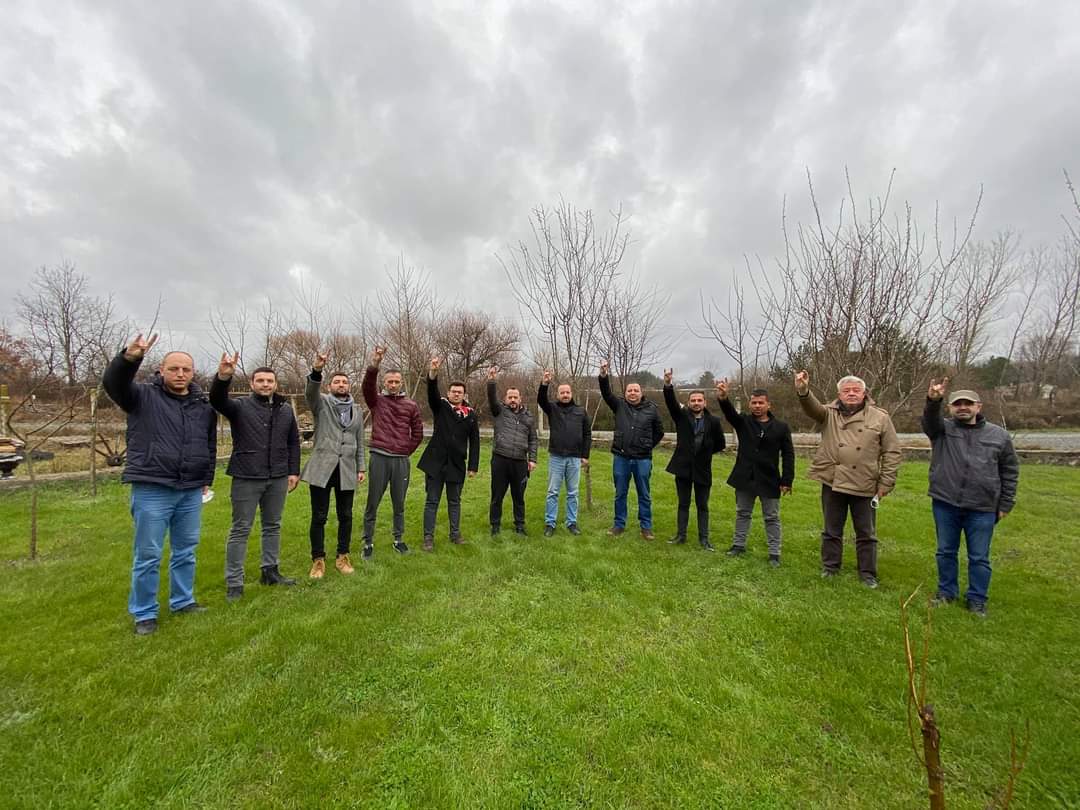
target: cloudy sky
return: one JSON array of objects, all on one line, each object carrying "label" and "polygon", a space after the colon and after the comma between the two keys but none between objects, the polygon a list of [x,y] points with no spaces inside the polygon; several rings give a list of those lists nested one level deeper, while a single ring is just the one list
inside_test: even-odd
[{"label": "cloudy sky", "polygon": [[149,318],[162,292],[164,326],[178,342],[214,349],[204,313],[268,294],[287,303],[300,275],[336,296],[374,294],[399,256],[430,271],[444,299],[460,298],[510,316],[517,312],[495,254],[528,235],[530,209],[561,199],[602,213],[622,205],[633,237],[626,267],[668,286],[673,299],[662,325],[679,343],[670,360],[681,369],[725,366],[716,347],[684,333],[698,319],[699,292],[723,298],[745,255],[777,256],[783,201],[794,218],[806,218],[808,169],[826,211],[838,206],[848,168],[858,197],[879,196],[896,168],[893,197],[928,223],[938,202],[945,218],[967,218],[982,186],[985,190],[977,234],[1014,227],[1029,245],[1058,239],[1069,203],[1061,170],[1080,178],[1080,6],[1075,0],[878,3],[834,2],[599,3],[337,2],[271,0],[213,3],[0,1],[0,317],[13,324],[9,295],[25,287],[37,266],[70,260],[135,318]]}]

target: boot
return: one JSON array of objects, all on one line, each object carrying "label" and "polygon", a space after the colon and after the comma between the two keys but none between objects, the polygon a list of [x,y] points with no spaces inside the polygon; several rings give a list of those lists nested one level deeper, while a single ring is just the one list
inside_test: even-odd
[{"label": "boot", "polygon": [[296,579],[286,577],[279,573],[277,565],[262,567],[261,572],[260,583],[264,585],[273,585],[292,586],[296,584]]}]

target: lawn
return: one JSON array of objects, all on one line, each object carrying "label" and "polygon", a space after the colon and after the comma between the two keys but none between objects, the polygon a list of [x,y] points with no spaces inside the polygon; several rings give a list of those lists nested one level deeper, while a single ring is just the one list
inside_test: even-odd
[{"label": "lawn", "polygon": [[[126,487],[108,480],[93,501],[82,484],[44,488],[40,560],[25,560],[28,494],[0,494],[0,623],[0,766],[3,807],[554,807],[909,808],[926,806],[924,778],[908,740],[898,603],[918,586],[933,592],[935,571],[925,463],[904,464],[898,489],[879,510],[879,591],[859,586],[848,546],[843,576],[827,582],[818,577],[819,489],[804,479],[784,505],[784,566],[768,568],[760,518],[755,519],[750,556],[737,560],[663,542],[674,530],[674,486],[659,456],[653,478],[658,541],[605,537],[611,514],[610,455],[598,449],[593,462],[596,510],[582,515],[583,536],[540,536],[545,458],[527,494],[531,537],[490,537],[487,528],[488,460],[464,491],[465,547],[448,545],[443,507],[434,555],[419,553],[422,477],[416,472],[409,494],[406,535],[415,552],[401,557],[390,549],[388,496],[382,508],[374,562],[345,578],[332,569],[321,583],[307,581],[307,485],[291,495],[285,518],[282,570],[302,579],[292,590],[258,586],[258,538],[249,545],[247,596],[235,605],[224,601],[223,558],[229,510],[227,478],[219,472],[216,498],[205,510],[196,588],[207,614],[164,618],[156,636],[136,638],[126,611],[131,536]],[[1024,466],[1017,510],[1000,525],[993,547],[994,577],[986,622],[954,606],[933,611],[930,690],[942,730],[949,807],[983,808],[1006,780],[1010,730],[1030,722],[1032,743],[1013,807],[1080,807],[1080,613],[1078,609],[1080,469]],[[712,501],[714,544],[727,548],[733,516],[733,493],[723,483],[732,459],[722,458]]]}]

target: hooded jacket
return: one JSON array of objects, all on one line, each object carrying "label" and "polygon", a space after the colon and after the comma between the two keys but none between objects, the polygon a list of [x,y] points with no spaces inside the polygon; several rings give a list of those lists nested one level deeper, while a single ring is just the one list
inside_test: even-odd
[{"label": "hooded jacket", "polygon": [[591,449],[591,429],[587,413],[584,408],[573,401],[566,403],[548,400],[548,385],[542,383],[538,389],[537,400],[538,405],[549,418],[549,426],[548,451],[552,456],[588,459]]},{"label": "hooded jacket", "polygon": [[237,478],[268,479],[300,474],[300,440],[295,414],[287,399],[276,392],[268,398],[252,392],[248,397],[233,399],[228,396],[232,378],[223,381],[215,375],[210,390],[209,403],[231,423],[232,451],[227,469],[228,475]]},{"label": "hooded jacket", "polygon": [[421,456],[418,467],[427,474],[448,482],[460,483],[465,480],[466,471],[477,472],[479,462],[479,428],[476,412],[464,402],[467,413],[454,407],[447,399],[441,397],[437,379],[427,379],[427,392],[429,404],[434,417],[434,428],[432,437]]},{"label": "hooded jacket", "polygon": [[702,426],[703,435],[699,446],[695,439],[695,418],[688,409],[683,407],[677,400],[673,386],[665,384],[663,392],[665,402],[676,428],[677,439],[676,448],[665,470],[679,478],[688,479],[705,486],[712,486],[712,456],[725,449],[726,443],[721,421],[706,409],[701,415],[704,422]]},{"label": "hooded jacket", "polygon": [[371,416],[371,446],[373,451],[383,451],[387,454],[397,456],[410,456],[423,441],[423,422],[418,404],[404,394],[392,395],[379,392],[377,386],[378,368],[368,365],[362,384],[362,394]]},{"label": "hooded jacket", "polygon": [[760,422],[751,414],[739,414],[728,399],[719,399],[719,404],[724,416],[732,426],[738,440],[736,461],[726,483],[737,490],[751,491],[760,497],[780,498],[780,486],[792,487],[795,465],[793,444],[790,429],[787,423],[774,418],[770,410],[768,422]]},{"label": "hooded jacket", "polygon": [[110,398],[128,414],[126,438],[127,446],[126,462],[122,480],[128,483],[151,483],[182,490],[209,486],[213,481],[216,462],[216,433],[217,415],[204,392],[193,382],[186,396],[178,396],[166,390],[161,374],[155,374],[151,382],[138,384],[133,381],[142,361],[130,362],[122,352],[112,360],[104,373],[102,383]]},{"label": "hooded jacket", "polygon": [[638,403],[632,406],[626,399],[612,395],[609,376],[598,376],[601,395],[615,416],[615,427],[611,450],[613,454],[623,456],[630,459],[642,459],[651,458],[653,448],[659,444],[665,434],[656,404],[644,398]]}]

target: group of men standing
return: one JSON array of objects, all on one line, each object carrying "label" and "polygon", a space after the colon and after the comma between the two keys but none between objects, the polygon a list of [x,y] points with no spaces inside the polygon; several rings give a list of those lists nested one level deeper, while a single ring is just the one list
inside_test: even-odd
[{"label": "group of men standing", "polygon": [[[265,366],[252,371],[250,396],[233,400],[228,393],[240,356],[223,355],[208,395],[193,382],[193,359],[185,352],[168,352],[150,384],[134,383],[139,366],[156,339],[138,336],[111,362],[102,381],[107,392],[128,415],[128,458],[123,480],[132,484],[131,507],[135,530],[130,609],[139,635],[156,631],[158,575],[166,532],[171,540],[169,608],[178,615],[206,610],[194,598],[194,565],[202,505],[214,477],[217,412],[230,421],[233,446],[227,470],[232,479],[232,522],[226,545],[226,597],[242,599],[247,539],[258,511],[262,525],[261,584],[289,586],[296,582],[279,571],[281,521],[286,497],[303,479],[310,490],[311,579],[325,576],[325,529],[333,492],[337,521],[336,570],[351,575],[352,504],[357,487],[367,479],[369,490],[364,518],[362,558],[372,560],[377,510],[388,487],[391,492],[393,548],[404,555],[404,509],[412,455],[424,439],[419,405],[404,393],[399,369],[380,371],[385,348],[376,347],[361,387],[371,424],[370,453],[366,459],[363,411],[351,395],[349,374],[332,371],[322,392],[327,355],[317,353],[304,392],[315,423],[312,453],[301,473],[299,427],[289,402],[277,392],[276,372]],[[983,616],[990,576],[989,549],[993,526],[1014,506],[1018,469],[1008,433],[982,418],[977,393],[957,390],[949,399],[952,419],[941,417],[945,381],[931,381],[922,426],[934,445],[930,479],[938,541],[938,605],[957,599],[957,552],[963,531],[969,555],[968,609]],[[876,508],[894,487],[902,454],[889,414],[874,405],[861,378],[845,376],[837,385],[837,399],[823,405],[811,392],[806,371],[795,374],[795,388],[803,411],[821,426],[821,439],[808,475],[822,484],[821,575],[833,577],[841,570],[844,528],[849,514],[854,528],[859,577],[870,588],[877,587]],[[744,556],[754,505],[760,499],[771,566],[781,565],[780,497],[792,491],[795,464],[790,428],[772,414],[767,389],[751,390],[748,413],[736,412],[725,380],[714,387],[718,408],[738,439],[738,455],[727,482],[735,489],[736,520],[729,556]],[[444,398],[437,384],[441,361],[433,357],[427,376],[427,395],[434,422],[433,434],[417,466],[426,474],[422,549],[433,552],[436,514],[445,490],[451,543],[463,545],[460,518],[463,484],[479,470],[479,425],[462,381],[451,381]],[[629,486],[634,482],[640,535],[652,541],[651,456],[664,435],[658,409],[637,383],[626,384],[622,397],[612,393],[607,362],[600,365],[598,382],[602,398],[613,414],[614,520],[607,534],[616,537],[626,532]],[[675,477],[678,504],[674,544],[686,543],[692,498],[695,504],[699,545],[710,552],[709,513],[713,455],[726,448],[722,421],[708,410],[704,390],[691,391],[685,406],[677,400],[669,368],[664,374],[664,402],[675,425],[676,443],[667,471]],[[494,422],[489,519],[493,536],[501,532],[504,495],[510,490],[515,534],[526,535],[524,491],[537,462],[537,421],[513,385],[497,398],[497,366],[488,371],[487,398]],[[565,528],[577,536],[580,469],[589,463],[592,439],[589,416],[566,383],[558,384],[554,402],[548,397],[553,372],[544,371],[536,402],[549,420],[549,463],[543,534],[550,537],[556,532],[560,491],[565,488]]]}]

